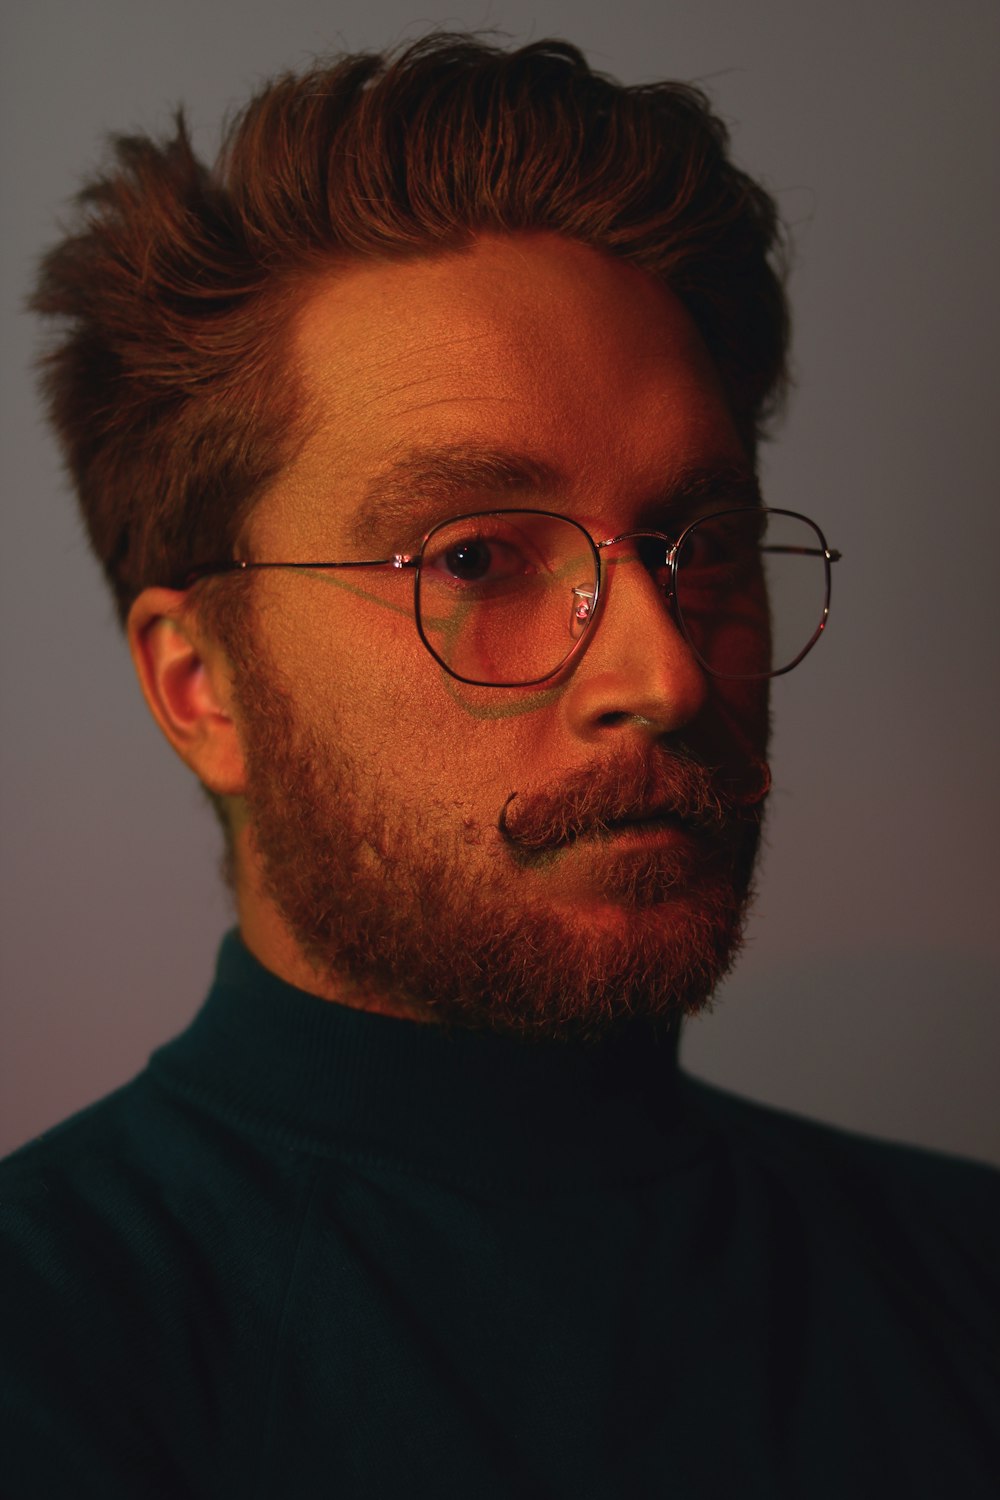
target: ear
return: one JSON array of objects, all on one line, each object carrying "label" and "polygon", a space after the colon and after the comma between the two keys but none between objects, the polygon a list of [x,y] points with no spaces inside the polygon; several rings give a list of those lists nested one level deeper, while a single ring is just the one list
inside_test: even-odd
[{"label": "ear", "polygon": [[232,695],[231,676],[223,650],[199,631],[195,611],[185,607],[186,594],[160,587],[144,590],[132,605],[127,622],[129,647],[146,702],[169,743],[209,790],[223,796],[239,796],[245,791],[245,774],[242,750],[231,710]]}]

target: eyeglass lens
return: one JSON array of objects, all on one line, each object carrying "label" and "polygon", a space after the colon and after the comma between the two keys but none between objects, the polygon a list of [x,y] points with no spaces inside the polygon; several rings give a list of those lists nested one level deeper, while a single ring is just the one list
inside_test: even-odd
[{"label": "eyeglass lens", "polygon": [[828,566],[822,536],[809,520],[784,511],[736,510],[704,518],[688,531],[677,553],[675,579],[675,606],[678,622],[698,658],[713,674],[734,678],[757,678],[784,672],[797,663],[815,641],[824,622],[828,596]]},{"label": "eyeglass lens", "polygon": [[[452,674],[471,683],[516,685],[542,681],[556,673],[591,624],[599,582],[599,557],[587,533],[570,519],[529,511],[508,511],[460,518],[437,527],[426,540],[416,581],[418,627],[429,649]],[[704,518],[688,531],[677,555],[674,605],[678,623],[703,665],[717,675],[757,678],[787,669],[801,657],[816,638],[824,616],[828,576],[821,535],[807,520],[780,512],[751,510]],[[665,544],[646,539],[617,544],[621,558],[641,556],[665,589],[671,584]]]},{"label": "eyeglass lens", "polygon": [[544,680],[558,670],[588,622],[574,623],[575,588],[596,592],[598,563],[587,534],[572,521],[540,513],[516,511],[466,517],[440,525],[426,540],[417,579],[419,628],[432,653],[455,675],[470,682],[519,684]]}]

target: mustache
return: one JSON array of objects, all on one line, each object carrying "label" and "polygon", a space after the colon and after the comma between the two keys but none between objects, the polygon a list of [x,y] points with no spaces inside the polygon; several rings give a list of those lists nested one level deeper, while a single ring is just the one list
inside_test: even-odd
[{"label": "mustache", "polygon": [[506,845],[523,857],[543,854],[565,847],[581,837],[606,834],[623,825],[667,818],[696,829],[719,835],[734,821],[759,821],[771,783],[770,765],[758,756],[746,759],[739,774],[713,767],[682,744],[641,756],[596,762],[566,776],[557,787],[526,794],[512,792],[500,811],[497,828]]}]

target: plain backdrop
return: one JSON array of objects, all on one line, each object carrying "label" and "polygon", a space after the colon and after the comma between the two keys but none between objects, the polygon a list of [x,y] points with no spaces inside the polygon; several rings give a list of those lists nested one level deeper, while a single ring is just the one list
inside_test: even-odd
[{"label": "plain backdrop", "polygon": [[709,1015],[686,1028],[683,1057],[690,1070],[745,1094],[851,1127],[999,1161],[998,650],[997,352],[1000,342],[997,138],[1000,121],[1000,10],[993,0],[839,0],[663,0],[656,5],[630,0],[505,0],[428,12],[425,0],[267,0],[7,0],[2,13],[2,506],[2,932],[2,1149],[9,1149],[124,1081],[191,1018],[208,987],[217,940],[233,917],[217,876],[218,832],[197,788],[148,720],[35,396],[31,366],[39,332],[22,309],[37,255],[55,237],[60,211],[110,131],[164,128],[171,108],[186,103],[201,152],[213,154],[223,114],[271,72],[304,64],[316,52],[381,47],[438,26],[502,28],[514,43],[560,34],[582,45],[594,65],[629,82],[671,76],[703,83],[731,127],[737,159],[771,187],[794,234],[795,392],[785,426],[763,457],[769,501],[815,515],[840,550],[830,629],[806,665],[775,685],[775,785],[759,897],[746,954]]}]

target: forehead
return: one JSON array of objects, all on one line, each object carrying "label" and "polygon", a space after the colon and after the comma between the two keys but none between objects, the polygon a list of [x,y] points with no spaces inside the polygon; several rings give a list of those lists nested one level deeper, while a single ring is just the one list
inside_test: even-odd
[{"label": "forehead", "polygon": [[[348,524],[381,472],[424,449],[438,457],[450,449],[512,453],[529,470],[549,477],[549,488],[590,486],[596,494],[616,475],[619,483],[641,486],[669,483],[670,472],[746,462],[709,355],[680,300],[650,275],[593,249],[548,234],[483,237],[469,249],[402,261],[368,262],[337,271],[317,284],[298,311],[292,353],[306,404],[308,436],[273,497],[298,502],[299,524],[330,536],[331,522]],[[276,508],[264,503],[262,522]]]}]

